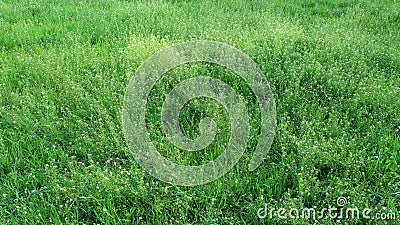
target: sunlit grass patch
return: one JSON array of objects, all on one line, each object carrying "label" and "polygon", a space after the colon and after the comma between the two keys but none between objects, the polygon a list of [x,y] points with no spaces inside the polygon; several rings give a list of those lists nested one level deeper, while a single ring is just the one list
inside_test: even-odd
[{"label": "sunlit grass patch", "polygon": [[[191,224],[284,223],[311,224],[313,220],[287,221],[276,218],[260,220],[256,211],[266,203],[272,207],[324,207],[336,204],[337,197],[345,197],[353,206],[399,211],[400,111],[399,3],[394,1],[345,1],[337,0],[309,1],[120,1],[107,0],[101,1],[16,1],[2,0],[0,4],[0,200],[0,224],[61,223]],[[159,181],[148,174],[135,162],[125,143],[121,123],[121,111],[125,88],[138,66],[153,54],[167,46],[192,40],[212,40],[232,45],[251,57],[263,72],[269,82],[276,101],[278,126],[273,145],[264,163],[257,170],[249,172],[247,165],[259,136],[257,105],[247,85],[230,71],[208,63],[188,64],[169,71],[153,90],[148,106],[149,113],[146,117],[150,134],[156,146],[164,144],[157,107],[161,106],[163,96],[181,80],[200,75],[219,77],[239,92],[253,115],[250,120],[252,131],[245,155],[233,169],[215,182],[192,188],[172,186]],[[229,121],[219,104],[205,99],[196,99],[185,107],[180,118],[187,136],[198,136],[198,121],[204,116],[214,116],[222,131],[207,154],[187,155],[167,144],[159,151],[178,163],[197,164],[217,157],[229,136]],[[385,221],[351,220],[335,221],[328,218],[319,222],[325,224],[347,223],[352,224],[385,223]]]}]

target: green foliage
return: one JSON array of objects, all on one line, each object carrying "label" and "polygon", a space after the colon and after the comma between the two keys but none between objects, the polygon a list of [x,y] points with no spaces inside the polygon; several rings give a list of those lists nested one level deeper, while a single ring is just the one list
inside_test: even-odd
[{"label": "green foliage", "polygon": [[[313,207],[322,208],[336,204],[337,197],[346,197],[351,206],[400,212],[400,75],[400,5],[395,1],[336,0],[274,1],[130,1],[102,0],[94,1],[0,0],[0,224],[66,223],[103,224],[254,224],[258,223],[281,224],[306,224],[315,222],[311,220],[284,221],[277,218],[260,220],[256,211],[265,204],[276,207]],[[148,105],[147,123],[153,140],[165,156],[183,164],[200,164],[217,156],[229,138],[229,121],[222,106],[205,98],[191,101],[180,115],[187,137],[199,136],[198,123],[202,116],[214,117],[221,132],[211,147],[198,154],[185,153],[168,145],[161,132],[159,110],[163,97],[180,80],[199,75],[216,76],[231,85],[244,99],[251,115],[250,123],[252,127],[248,149],[238,164],[228,173],[215,182],[195,187],[177,187],[161,182],[144,172],[129,153],[121,129],[121,110],[125,89],[136,68],[151,55],[166,46],[189,40],[213,40],[232,45],[244,51],[257,63],[268,79],[276,100],[278,125],[274,142],[265,163],[255,171],[249,172],[247,165],[259,137],[259,112],[253,94],[245,83],[225,69],[203,63],[183,66],[168,72],[153,90]],[[322,223],[377,224],[385,221],[350,220],[336,221],[326,218]]]}]

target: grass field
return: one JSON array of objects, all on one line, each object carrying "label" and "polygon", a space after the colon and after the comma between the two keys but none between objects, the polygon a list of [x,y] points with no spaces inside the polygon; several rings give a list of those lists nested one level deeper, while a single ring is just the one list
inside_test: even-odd
[{"label": "grass field", "polygon": [[[336,199],[346,197],[348,207],[369,208],[376,212],[397,214],[396,220],[341,219],[321,218],[319,224],[398,224],[400,219],[400,3],[395,0],[369,1],[365,0],[247,1],[198,1],[34,0],[0,0],[0,224],[290,224],[313,224],[313,219],[258,218],[257,211],[266,204],[271,208],[312,208],[337,207]],[[212,64],[200,63],[181,66],[169,72],[154,88],[148,103],[147,125],[151,138],[161,153],[172,161],[186,165],[198,164],[215,158],[226,144],[230,134],[229,122],[223,107],[214,101],[202,98],[193,100],[183,111],[181,118],[185,134],[192,138],[199,135],[198,122],[204,116],[214,117],[220,131],[213,143],[201,153],[189,154],[174,148],[163,137],[161,132],[160,107],[165,96],[177,83],[189,77],[207,75],[223,79],[244,97],[249,112],[251,128],[248,149],[235,167],[216,181],[195,187],[174,186],[157,180],[143,170],[134,160],[126,144],[122,130],[121,112],[125,90],[137,67],[152,54],[168,46],[190,40],[213,40],[231,45],[241,50],[256,62],[269,81],[277,106],[277,131],[268,157],[257,170],[250,172],[247,166],[259,138],[259,110],[249,87],[229,71]]]}]

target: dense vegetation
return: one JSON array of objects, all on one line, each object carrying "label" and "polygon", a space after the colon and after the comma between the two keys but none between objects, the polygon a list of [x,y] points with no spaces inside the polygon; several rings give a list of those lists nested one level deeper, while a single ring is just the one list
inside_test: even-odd
[{"label": "dense vegetation", "polygon": [[[399,212],[400,205],[400,5],[396,0],[372,1],[361,0],[251,1],[127,1],[105,0],[0,0],[0,224],[68,223],[103,224],[168,224],[240,224],[244,223],[307,224],[314,220],[258,219],[257,210],[265,204],[272,207],[322,208],[336,205],[336,198],[345,197],[349,206],[372,209],[376,212]],[[234,46],[248,55],[257,63],[268,79],[277,104],[277,132],[269,155],[264,164],[255,171],[248,171],[247,165],[259,137],[259,112],[247,85],[222,68],[204,63],[183,66],[169,72],[155,88],[149,101],[148,127],[154,141],[164,155],[176,161],[189,164],[214,158],[230,136],[225,111],[215,102],[204,99],[193,100],[181,115],[188,137],[198,136],[198,121],[203,116],[214,116],[222,131],[210,148],[199,155],[187,155],[162,143],[158,110],[163,96],[180,80],[200,74],[221,77],[243,95],[252,114],[249,147],[241,161],[228,173],[216,181],[202,186],[190,187],[171,186],[150,176],[135,162],[126,145],[121,127],[121,111],[125,89],[136,68],[152,54],[167,46],[190,40],[215,40]],[[354,224],[396,222],[349,219],[340,221],[324,218],[321,224],[349,223]]]}]

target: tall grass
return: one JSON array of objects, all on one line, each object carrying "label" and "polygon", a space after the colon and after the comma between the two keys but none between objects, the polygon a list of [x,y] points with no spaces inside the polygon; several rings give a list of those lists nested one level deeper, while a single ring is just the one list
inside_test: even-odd
[{"label": "tall grass", "polygon": [[[275,1],[115,1],[109,0],[93,1],[1,0],[0,8],[0,224],[62,223],[117,224],[235,224],[239,223],[306,224],[315,222],[311,220],[258,219],[257,210],[265,204],[275,207],[313,207],[322,208],[336,204],[337,197],[346,197],[351,206],[387,212],[400,210],[400,142],[400,4],[395,1],[345,1],[339,0]],[[228,173],[215,182],[191,188],[168,185],[148,175],[134,160],[126,146],[121,129],[121,110],[125,87],[137,67],[151,55],[164,47],[189,40],[211,40],[223,42],[239,48],[257,63],[268,79],[277,105],[278,127],[272,148],[264,164],[252,173],[246,169],[259,136],[257,126],[258,114],[247,85],[220,68],[205,64],[189,65],[172,70],[153,91],[148,110],[155,113],[146,117],[153,141],[160,146],[164,140],[160,133],[157,107],[168,90],[180,80],[202,74],[224,78],[244,96],[253,114],[249,147],[241,161]],[[229,132],[224,112],[216,102],[199,99],[188,105],[181,118],[189,137],[198,135],[198,121],[201,116],[215,116],[222,129],[212,148],[199,155],[185,155],[172,147],[159,150],[168,157],[185,164],[212,159],[226,143]],[[377,224],[388,221],[352,220],[337,221],[326,218],[321,223]]]}]

